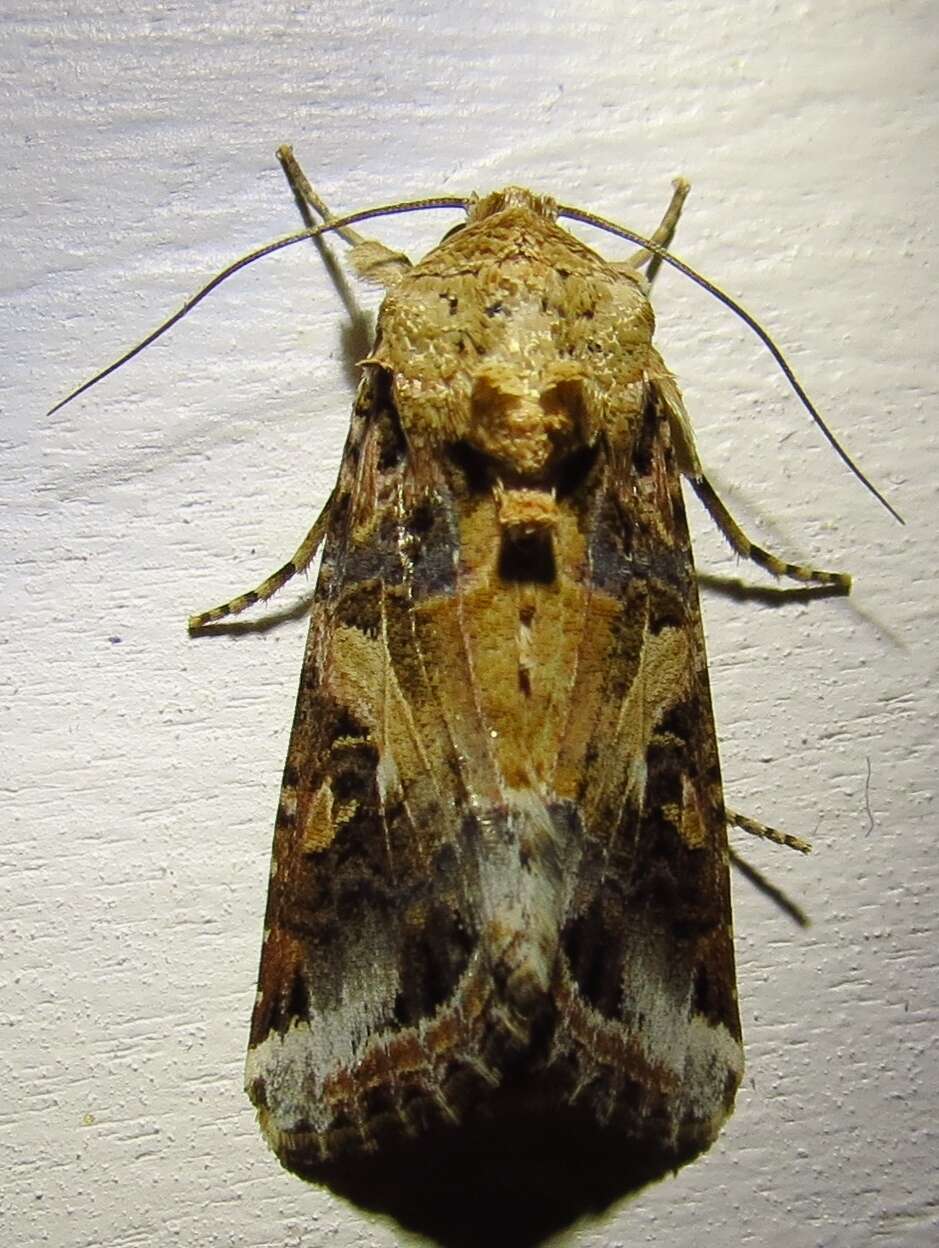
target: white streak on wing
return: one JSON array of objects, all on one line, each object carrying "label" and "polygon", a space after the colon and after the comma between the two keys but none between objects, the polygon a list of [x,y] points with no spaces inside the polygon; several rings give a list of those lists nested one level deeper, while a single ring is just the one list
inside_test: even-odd
[{"label": "white streak on wing", "polygon": [[304,1121],[318,1131],[327,1130],[331,1119],[319,1095],[325,1079],[338,1070],[351,1068],[361,1060],[371,1039],[386,1026],[400,986],[395,951],[379,938],[375,921],[363,920],[354,944],[346,945],[333,972],[334,982],[340,985],[341,998],[332,1008],[318,1011],[312,1020],[294,1020],[283,1036],[274,1030],[248,1052],[245,1078],[248,1089],[258,1079],[263,1084],[271,1125],[277,1131],[291,1131]]},{"label": "white streak on wing", "polygon": [[639,802],[639,811],[643,810],[645,793],[648,777],[648,770],[645,755],[637,755],[630,760],[627,770],[627,780],[626,791],[636,794]]},{"label": "white streak on wing", "polygon": [[635,1036],[643,1057],[653,1067],[664,1067],[672,1072],[676,1081],[675,1122],[685,1118],[723,1120],[727,1075],[733,1073],[739,1079],[743,1071],[743,1047],[723,1024],[709,1021],[696,1010],[692,1002],[692,986],[680,995],[670,990],[666,949],[649,940],[643,943],[641,973],[635,963],[627,971],[627,991],[631,1006],[643,1021]]},{"label": "white streak on wing", "polygon": [[395,795],[401,791],[400,777],[392,751],[386,747],[380,750],[376,773],[376,780],[381,801],[384,806],[388,794]]},{"label": "white streak on wing", "polygon": [[[485,917],[498,933],[498,944],[489,950],[494,960],[509,959],[509,971],[523,970],[545,991],[549,986],[558,949],[558,939],[569,904],[569,891],[576,877],[576,864],[567,863],[569,848],[563,842],[542,797],[534,789],[506,790],[510,827],[514,835],[507,838],[497,835],[489,837],[479,863],[481,888]],[[520,851],[524,842],[526,862]]]},{"label": "white streak on wing", "polygon": [[697,1013],[690,1021],[687,1038],[683,1085],[685,1091],[684,1102],[687,1114],[696,1118],[717,1117],[722,1119],[725,1113],[724,1100],[727,1073],[733,1072],[739,1080],[742,1076],[744,1067],[742,1046],[723,1024],[713,1024]]}]

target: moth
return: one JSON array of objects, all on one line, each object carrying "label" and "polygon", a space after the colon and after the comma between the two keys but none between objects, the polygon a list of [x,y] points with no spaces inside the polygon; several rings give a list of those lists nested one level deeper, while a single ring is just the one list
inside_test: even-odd
[{"label": "moth", "polygon": [[330,215],[285,148],[279,153],[298,195],[323,221],[302,236],[336,230],[351,246],[352,267],[387,290],[356,398],[336,487],[293,559],[255,590],[190,620],[194,633],[268,597],[323,549],[277,820],[245,1083],[266,1140],[287,1169],[324,1182],[402,1158],[521,1158],[596,1157],[653,1178],[708,1148],[731,1112],[743,1069],[728,874],[728,823],[806,848],[725,808],[695,572],[680,482],[689,481],[736,552],[778,575],[846,592],[850,578],[786,562],[749,541],[706,479],[677,384],[654,346],[650,283],[667,252],[688,187],[680,180],[660,226],[629,261],[608,261],[560,225],[561,216],[610,225],[517,187],[459,201],[467,218],[416,264]]}]

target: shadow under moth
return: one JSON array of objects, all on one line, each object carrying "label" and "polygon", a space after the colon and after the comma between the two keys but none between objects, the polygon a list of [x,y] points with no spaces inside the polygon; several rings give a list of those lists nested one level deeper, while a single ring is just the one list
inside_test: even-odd
[{"label": "shadow under moth", "polygon": [[[737,553],[775,574],[847,592],[849,577],[787,563],[749,542],[704,476],[677,384],[654,347],[649,285],[662,262],[692,272],[667,252],[688,186],[682,181],[651,240],[523,189],[390,208],[462,207],[467,218],[417,264],[350,228],[388,209],[333,218],[285,148],[279,153],[300,201],[321,223],[248,256],[211,282],[278,246],[335,231],[350,244],[353,269],[387,291],[355,401],[336,488],[293,559],[255,590],[189,621],[194,633],[270,596],[323,549],[277,821],[246,1083],[265,1138],[286,1168],[423,1226],[435,1196],[450,1202],[487,1185],[518,1205],[527,1189],[545,1207],[580,1183],[592,1207],[680,1165],[711,1145],[731,1110],[743,1070],[728,879],[728,822],[803,849],[805,845],[725,809],[696,580],[680,481],[686,478]],[[558,224],[562,216],[599,226],[641,245],[628,261],[607,261]],[[690,273],[755,327],[820,425],[822,421],[766,334],[728,297]]]}]

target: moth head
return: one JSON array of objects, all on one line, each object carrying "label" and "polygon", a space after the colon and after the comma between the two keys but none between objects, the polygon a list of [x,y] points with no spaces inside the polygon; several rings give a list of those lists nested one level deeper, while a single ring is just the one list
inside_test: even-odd
[{"label": "moth head", "polygon": [[515,208],[522,208],[551,221],[557,220],[558,206],[555,200],[549,196],[540,195],[524,188],[510,186],[481,197],[476,195],[471,196],[467,205],[467,224],[473,224],[500,212]]}]

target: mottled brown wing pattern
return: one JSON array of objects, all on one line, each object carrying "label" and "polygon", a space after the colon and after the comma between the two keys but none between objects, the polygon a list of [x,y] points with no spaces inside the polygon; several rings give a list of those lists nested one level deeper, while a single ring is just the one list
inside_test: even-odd
[{"label": "mottled brown wing pattern", "polygon": [[269,1142],[287,1166],[314,1177],[322,1165],[443,1127],[528,1113],[579,1126],[588,1119],[633,1146],[653,1145],[673,1160],[709,1144],[729,1111],[742,1069],[734,983],[724,817],[698,604],[672,434],[688,437],[674,384],[651,346],[652,316],[639,276],[607,264],[554,223],[550,201],[509,191],[479,204],[467,225],[400,280],[382,306],[378,337],[358,398],[331,514],[279,812],[247,1083]]},{"label": "mottled brown wing pattern", "polygon": [[[470,899],[475,855],[467,780],[446,717],[451,708],[439,706],[415,629],[414,598],[455,595],[454,535],[445,510],[411,494],[406,447],[384,375],[376,373],[363,382],[346,448],[320,574],[277,822],[264,947],[251,1039],[252,1052],[265,1045],[271,1060],[247,1082],[273,1144],[288,1153],[330,1156],[336,1149],[369,1147],[389,1115],[393,1126],[419,1125],[422,1099],[445,1103],[432,1050],[414,1043],[413,1028],[426,1025],[451,997],[477,946],[478,907]],[[439,1040],[448,1066],[450,1036]]]},{"label": "mottled brown wing pattern", "polygon": [[626,1135],[647,1115],[645,1131],[680,1146],[710,1142],[731,1108],[743,1067],[734,968],[725,817],[698,597],[683,501],[661,394],[652,389],[630,469],[599,496],[597,512],[590,518],[590,575],[595,595],[628,637],[619,652],[607,652],[603,692],[580,705],[609,708],[603,721],[584,711],[586,736],[578,801],[584,814],[583,847],[576,894],[562,935],[557,1048],[569,1045],[597,1102],[598,1115],[617,1119]]}]

